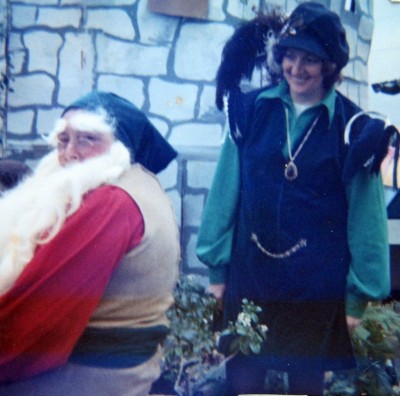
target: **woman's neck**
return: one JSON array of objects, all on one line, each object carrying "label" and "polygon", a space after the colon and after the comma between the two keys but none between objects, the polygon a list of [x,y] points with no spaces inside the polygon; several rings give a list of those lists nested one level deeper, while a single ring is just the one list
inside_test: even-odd
[{"label": "woman's neck", "polygon": [[293,106],[295,111],[295,116],[297,117],[306,110],[313,106],[313,105],[306,104],[302,104],[295,102],[293,102]]},{"label": "woman's neck", "polygon": [[290,92],[290,96],[291,96],[293,102],[299,105],[313,106],[314,105],[322,101],[326,94],[326,90],[321,88],[321,90],[315,91],[312,94],[308,95],[301,95]]}]

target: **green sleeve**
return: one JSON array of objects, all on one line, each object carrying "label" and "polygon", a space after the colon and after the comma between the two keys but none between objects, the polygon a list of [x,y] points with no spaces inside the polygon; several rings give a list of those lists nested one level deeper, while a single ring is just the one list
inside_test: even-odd
[{"label": "green sleeve", "polygon": [[212,183],[203,211],[202,218],[197,240],[196,253],[199,259],[209,267],[210,284],[225,283],[225,278],[227,265],[230,259],[236,218],[236,212],[239,194],[239,160],[237,147],[228,135],[225,141],[222,148]]},{"label": "green sleeve", "polygon": [[385,201],[381,175],[372,173],[367,169],[363,169],[355,175],[346,191],[349,209],[348,216],[348,239],[351,256],[350,268],[347,280],[347,291],[346,306],[347,314],[354,317],[361,317],[369,301],[376,301],[384,298],[390,293],[390,269],[386,206]]}]

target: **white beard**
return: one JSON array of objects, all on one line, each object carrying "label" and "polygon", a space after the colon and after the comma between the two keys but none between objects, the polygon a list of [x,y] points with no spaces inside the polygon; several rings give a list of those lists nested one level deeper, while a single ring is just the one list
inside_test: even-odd
[{"label": "white beard", "polygon": [[34,173],[14,189],[6,192],[0,201],[0,295],[4,295],[11,288],[33,256],[37,246],[48,242],[57,234],[67,218],[73,214],[80,206],[84,194],[102,184],[114,184],[126,169],[130,168],[130,157],[129,152],[121,142],[117,141],[112,144],[109,151],[96,157],[90,158],[82,162],[76,162],[62,168],[58,161],[57,152],[53,151],[42,159]]}]

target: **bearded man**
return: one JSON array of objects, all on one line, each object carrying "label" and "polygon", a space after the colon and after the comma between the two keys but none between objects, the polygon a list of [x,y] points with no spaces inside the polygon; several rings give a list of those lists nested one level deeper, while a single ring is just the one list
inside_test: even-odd
[{"label": "bearded man", "polygon": [[168,331],[168,323],[165,313],[173,301],[172,292],[177,279],[180,252],[177,226],[173,209],[167,196],[154,175],[168,165],[177,154],[141,112],[131,103],[113,93],[93,92],[67,107],[47,139],[55,149],[42,159],[33,174],[14,189],[7,192],[0,200],[0,309],[0,393],[11,395],[147,395],[153,382],[160,375],[161,344]]}]

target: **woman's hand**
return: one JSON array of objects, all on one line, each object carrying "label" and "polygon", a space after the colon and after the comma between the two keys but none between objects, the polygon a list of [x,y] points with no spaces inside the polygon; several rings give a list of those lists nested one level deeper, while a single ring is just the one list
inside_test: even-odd
[{"label": "woman's hand", "polygon": [[214,296],[216,298],[217,302],[217,308],[222,311],[223,309],[223,299],[225,291],[225,284],[212,284],[208,286],[208,292]]},{"label": "woman's hand", "polygon": [[362,320],[359,318],[354,317],[347,315],[346,318],[346,320],[349,332],[351,333],[352,332],[360,325]]}]

